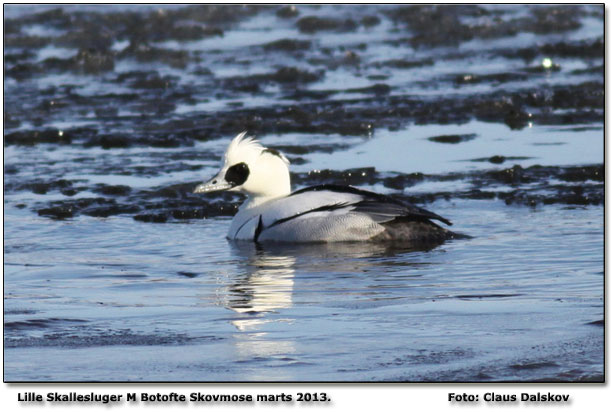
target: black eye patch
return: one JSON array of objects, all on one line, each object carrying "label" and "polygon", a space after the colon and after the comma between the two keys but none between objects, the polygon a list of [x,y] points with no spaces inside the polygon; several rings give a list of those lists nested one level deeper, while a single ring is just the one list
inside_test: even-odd
[{"label": "black eye patch", "polygon": [[233,186],[237,186],[241,185],[246,181],[248,177],[250,172],[248,166],[242,162],[229,167],[225,175],[225,180]]}]

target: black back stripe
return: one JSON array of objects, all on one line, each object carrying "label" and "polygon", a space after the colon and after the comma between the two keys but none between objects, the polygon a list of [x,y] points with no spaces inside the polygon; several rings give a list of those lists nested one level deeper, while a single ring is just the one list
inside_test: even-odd
[{"label": "black back stripe", "polygon": [[373,192],[370,192],[350,186],[346,186],[331,184],[321,184],[323,185],[312,186],[301,189],[294,192],[289,196],[291,196],[299,194],[310,191],[328,191],[345,193],[364,194],[372,194],[377,195]]},{"label": "black back stripe", "polygon": [[452,226],[450,221],[445,218],[427,210],[398,200],[392,197],[360,189],[350,186],[345,186],[330,184],[321,185],[309,187],[296,191],[288,196],[292,196],[312,191],[329,191],[339,193],[347,193],[359,195],[363,197],[362,201],[357,203],[367,203],[372,205],[377,203],[381,206],[387,203],[387,209],[389,204],[399,206],[404,212],[398,212],[398,216],[431,219],[438,220]]},{"label": "black back stripe", "polygon": [[244,226],[251,221],[254,217],[247,220],[239,227],[235,233],[234,239],[235,238],[236,238]]},{"label": "black back stripe", "polygon": [[264,228],[263,226],[262,215],[259,215],[259,219],[257,227],[254,234],[254,242],[258,242],[258,239],[260,235]]},{"label": "black back stripe", "polygon": [[348,206],[348,203],[344,202],[342,203],[338,203],[329,205],[325,205],[320,207],[296,214],[285,218],[279,219],[274,222],[265,229],[270,228],[305,215],[316,212],[327,211],[331,211],[343,208]]},{"label": "black back stripe", "polygon": [[350,186],[346,186],[331,184],[325,184],[305,188],[295,191],[288,196],[291,196],[311,191],[329,191],[339,193],[349,193],[359,195],[365,198],[374,199],[391,203],[403,205],[403,203],[389,196],[384,195],[373,192],[360,189]]}]

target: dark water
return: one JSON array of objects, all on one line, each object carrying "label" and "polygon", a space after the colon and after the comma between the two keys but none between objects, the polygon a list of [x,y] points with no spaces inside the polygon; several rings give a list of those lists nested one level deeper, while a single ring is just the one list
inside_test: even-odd
[{"label": "dark water", "polygon": [[[509,381],[601,381],[603,377],[603,6],[162,6],[5,6],[4,221],[4,378],[9,381]],[[474,236],[424,251],[409,251],[378,245],[261,246],[227,243],[224,236],[241,197],[227,194],[204,196],[191,194],[195,185],[215,173],[230,137],[246,129],[291,158],[294,188],[321,183],[350,184],[412,201],[454,221],[453,229]]]}]

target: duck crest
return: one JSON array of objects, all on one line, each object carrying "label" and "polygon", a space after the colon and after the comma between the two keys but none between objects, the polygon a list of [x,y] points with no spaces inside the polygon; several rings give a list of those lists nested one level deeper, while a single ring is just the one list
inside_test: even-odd
[{"label": "duck crest", "polygon": [[232,164],[245,159],[250,159],[265,154],[269,154],[280,158],[287,166],[291,163],[282,153],[277,150],[265,147],[256,139],[254,137],[248,136],[245,130],[232,139],[226,150],[224,158],[227,164]]},{"label": "duck crest", "polygon": [[225,162],[228,164],[232,164],[243,160],[252,158],[260,154],[265,149],[258,140],[252,137],[248,136],[246,130],[236,136],[230,143],[225,153]]}]

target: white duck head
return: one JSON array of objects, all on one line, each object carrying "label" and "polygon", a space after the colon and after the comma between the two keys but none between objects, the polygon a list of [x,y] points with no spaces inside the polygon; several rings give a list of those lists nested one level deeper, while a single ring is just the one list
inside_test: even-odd
[{"label": "white duck head", "polygon": [[222,167],[219,173],[209,181],[199,185],[195,188],[194,193],[204,193],[225,190],[242,192],[249,196],[246,206],[251,207],[271,199],[289,195],[291,190],[290,186],[289,161],[285,156],[276,150],[263,147],[258,141],[251,137],[246,137],[246,132],[242,132],[231,141],[225,153]]}]

